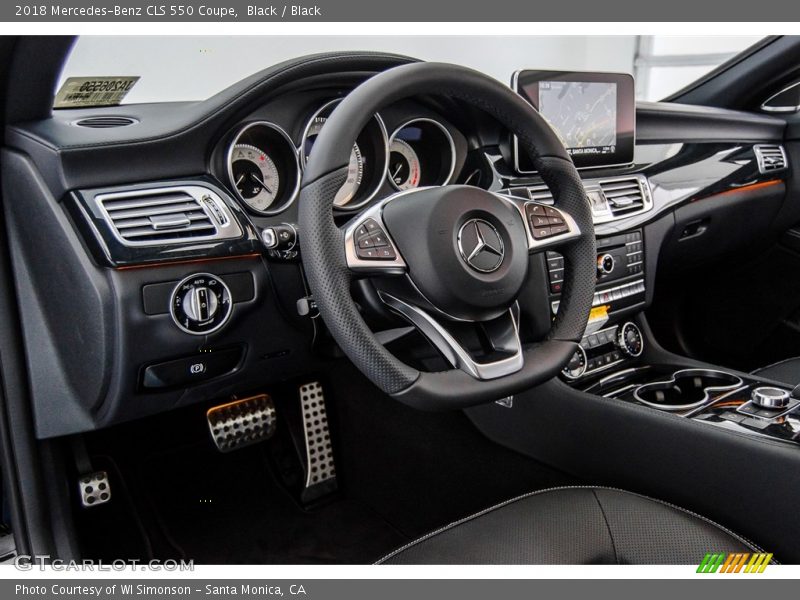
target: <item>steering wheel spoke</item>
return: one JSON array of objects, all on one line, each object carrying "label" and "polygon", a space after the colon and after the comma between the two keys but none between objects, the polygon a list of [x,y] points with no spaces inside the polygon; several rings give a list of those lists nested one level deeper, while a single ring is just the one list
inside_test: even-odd
[{"label": "steering wheel spoke", "polygon": [[477,380],[487,380],[500,378],[520,371],[524,365],[522,346],[519,334],[519,305],[515,302],[510,309],[500,316],[494,319],[474,323],[490,347],[489,360],[479,360],[457,340],[454,334],[428,311],[385,292],[378,292],[384,304],[411,324],[439,351],[452,367],[460,369]]},{"label": "steering wheel spoke", "polygon": [[391,238],[382,217],[383,208],[386,202],[386,200],[364,211],[347,224],[344,234],[345,254],[348,268],[357,274],[366,276],[387,275],[400,275],[405,273],[407,269],[406,263],[401,254],[397,245]]}]

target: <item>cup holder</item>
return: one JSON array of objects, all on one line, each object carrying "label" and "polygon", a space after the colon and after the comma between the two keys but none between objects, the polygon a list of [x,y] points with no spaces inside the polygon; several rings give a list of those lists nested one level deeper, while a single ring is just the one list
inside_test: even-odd
[{"label": "cup holder", "polygon": [[743,383],[742,379],[734,375],[719,371],[703,369],[684,369],[676,371],[666,379],[645,384],[638,387],[633,391],[635,399],[645,405],[665,411],[682,411],[696,408],[708,402],[713,394],[732,390],[740,387]]}]

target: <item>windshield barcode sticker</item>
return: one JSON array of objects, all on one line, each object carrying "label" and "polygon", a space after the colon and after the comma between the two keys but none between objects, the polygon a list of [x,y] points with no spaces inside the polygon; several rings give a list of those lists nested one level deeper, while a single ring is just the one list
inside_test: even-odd
[{"label": "windshield barcode sticker", "polygon": [[107,106],[119,105],[123,99],[140,78],[136,76],[124,76],[122,77],[70,77],[63,84],[56,95],[54,105],[55,109]]}]

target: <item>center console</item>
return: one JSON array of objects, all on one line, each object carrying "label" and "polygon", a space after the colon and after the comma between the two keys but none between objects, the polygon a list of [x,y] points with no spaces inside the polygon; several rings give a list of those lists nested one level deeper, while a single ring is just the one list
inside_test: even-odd
[{"label": "center console", "polygon": [[[704,365],[661,351],[641,324],[646,322],[640,314],[646,305],[646,287],[644,231],[637,229],[597,238],[597,259],[596,288],[591,315],[579,348],[561,374],[561,379],[572,387],[590,394],[634,404],[742,434],[800,444],[800,391],[753,376]],[[564,277],[564,258],[559,254],[550,251],[547,255],[548,288],[550,308],[553,317],[558,310]]]},{"label": "center console", "polygon": [[800,443],[800,391],[753,376],[732,373],[712,368],[701,368],[670,365],[643,365],[632,368],[624,369],[607,375],[585,389],[588,393],[638,404],[741,433],[768,437],[789,442]]},{"label": "center console", "polygon": [[[625,316],[639,311],[645,305],[646,282],[643,231],[636,230],[597,239],[597,269],[596,290],[593,301],[593,310],[586,333],[581,342],[581,346],[563,372],[564,377],[573,381],[588,377],[613,368],[630,359],[634,359],[642,354],[644,339],[638,327],[632,322],[623,320]],[[549,294],[552,314],[557,313],[564,277],[564,259],[559,253],[547,252]]]}]

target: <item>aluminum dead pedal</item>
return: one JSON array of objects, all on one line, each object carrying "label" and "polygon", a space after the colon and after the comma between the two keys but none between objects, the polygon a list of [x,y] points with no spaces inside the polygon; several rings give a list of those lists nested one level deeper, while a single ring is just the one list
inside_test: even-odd
[{"label": "aluminum dead pedal", "polygon": [[79,483],[81,503],[84,507],[89,508],[109,502],[111,498],[111,490],[107,472],[103,471],[84,474],[79,477]]},{"label": "aluminum dead pedal", "polygon": [[306,462],[305,484],[301,499],[305,502],[312,501],[337,489],[335,464],[324,396],[322,386],[318,381],[302,385],[299,389],[306,449]]},{"label": "aluminum dead pedal", "polygon": [[270,396],[262,394],[210,408],[207,412],[207,418],[212,439],[217,447],[222,452],[228,452],[269,439],[275,433],[276,425],[276,412],[274,404]]}]

